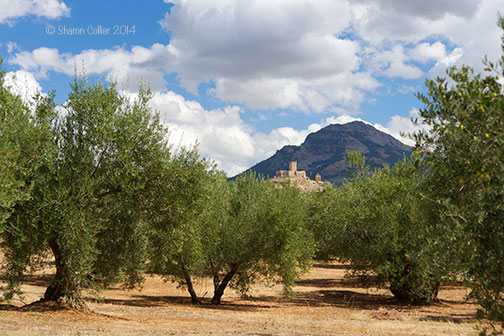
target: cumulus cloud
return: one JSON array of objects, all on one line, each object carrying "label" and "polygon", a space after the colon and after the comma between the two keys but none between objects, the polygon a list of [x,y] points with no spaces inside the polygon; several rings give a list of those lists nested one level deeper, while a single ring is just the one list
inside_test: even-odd
[{"label": "cumulus cloud", "polygon": [[[162,22],[163,27],[171,33],[171,43],[179,52],[177,63],[177,72],[186,88],[195,91],[198,83],[213,80],[216,86],[212,93],[221,100],[245,104],[254,109],[273,108],[289,108],[297,110],[319,112],[335,104],[348,106],[358,104],[364,99],[363,88],[355,85],[356,73],[360,65],[360,60],[357,54],[360,48],[357,42],[338,37],[350,24],[350,5],[345,1],[322,0],[282,1],[278,0],[238,1],[217,0],[219,1],[170,1],[175,4]],[[368,74],[360,72],[359,77],[366,77],[366,88],[375,89],[379,84]]]},{"label": "cumulus cloud", "polygon": [[415,1],[387,0],[357,0],[352,8],[354,27],[362,38],[372,43],[395,40],[410,41],[418,41],[434,34],[444,34],[451,26],[472,20],[479,9],[480,5],[484,0],[447,0],[441,1],[437,0]]},{"label": "cumulus cloud", "polygon": [[69,16],[70,10],[65,3],[57,0],[0,0],[0,24],[6,24],[13,25],[14,20],[23,16],[32,15],[53,19],[65,16]]},{"label": "cumulus cloud", "polygon": [[382,53],[376,57],[376,61],[378,64],[379,69],[379,73],[389,77],[398,77],[408,79],[415,79],[421,77],[423,74],[422,70],[415,66],[410,64],[405,63],[410,59],[405,53],[404,48],[400,45],[396,45],[390,50],[386,51]]},{"label": "cumulus cloud", "polygon": [[[392,42],[408,45],[415,44],[414,51],[411,55],[416,61],[424,62],[426,59],[439,60],[439,56],[443,54],[443,40],[456,47],[450,53],[445,46],[444,61],[436,63],[429,75],[435,75],[442,74],[446,65],[461,64],[468,64],[479,68],[482,56],[486,53],[492,60],[500,56],[500,46],[499,39],[501,32],[496,24],[498,11],[502,11],[502,0],[451,0],[439,1],[435,0],[419,1],[384,0],[358,0],[352,8],[352,27],[361,38],[372,45],[383,49]],[[442,39],[441,42],[427,43],[422,40]]]},{"label": "cumulus cloud", "polygon": [[166,73],[174,73],[182,86],[196,94],[201,83],[211,83],[207,93],[229,104],[243,104],[250,108],[267,110],[279,108],[291,111],[314,112],[359,111],[359,107],[380,84],[380,76],[408,79],[416,79],[425,75],[431,76],[442,75],[447,66],[464,63],[479,66],[483,51],[493,60],[500,54],[499,41],[500,32],[495,23],[497,12],[502,6],[502,0],[427,0],[422,2],[395,0],[260,0],[246,1],[164,0],[175,4],[159,23],[170,33],[170,43],[166,45],[158,43],[148,46],[119,47],[99,50],[91,49],[71,54],[43,47],[30,51],[17,51],[8,61],[36,74],[37,78],[46,77],[52,71],[71,75],[84,64],[88,73],[105,74],[123,84],[129,81],[131,91],[135,90],[138,76],[149,81],[153,90],[165,92],[167,84],[165,77]]},{"label": "cumulus cloud", "polygon": [[22,70],[11,72],[7,72],[5,75],[5,84],[13,94],[20,96],[24,103],[30,106],[34,101],[33,99],[37,93],[46,94],[42,93],[42,88],[32,73]]},{"label": "cumulus cloud", "polygon": [[[425,75],[416,63],[435,62],[434,69],[462,63],[474,64],[479,62],[482,50],[489,50],[490,57],[499,55],[499,29],[489,17],[495,17],[502,4],[501,0],[429,0],[420,2],[396,0],[318,1],[311,0],[281,1],[236,1],[220,0],[211,2],[200,0],[170,1],[174,6],[161,23],[171,34],[171,43],[178,52],[177,72],[186,88],[195,91],[198,83],[213,80],[216,87],[211,92],[221,100],[246,104],[253,108],[286,108],[315,112],[326,111],[336,106],[355,107],[366,98],[366,90],[375,90],[380,84],[374,77],[382,75],[411,79]],[[444,42],[423,42],[423,40],[440,37],[456,47],[450,51]],[[364,88],[356,85],[358,74],[369,84]],[[357,41],[344,38],[346,31],[356,35]],[[379,60],[379,65],[367,65]],[[367,44],[371,53],[365,50]],[[359,38],[366,43],[358,43]]]},{"label": "cumulus cloud", "polygon": [[87,49],[78,54],[62,53],[56,48],[41,47],[30,51],[20,51],[9,59],[9,63],[18,65],[24,69],[35,73],[37,77],[43,78],[47,77],[50,71],[73,75],[75,70],[92,74],[100,74],[107,73],[110,79],[116,81],[121,85],[131,85],[132,92],[136,89],[136,85],[139,78],[149,82],[152,90],[161,90],[165,88],[166,83],[163,70],[171,68],[170,61],[176,53],[172,46],[155,43],[149,48],[138,46],[132,47],[130,51],[119,47],[111,49]]},{"label": "cumulus cloud", "polygon": [[228,106],[221,109],[207,110],[195,101],[187,100],[182,96],[170,91],[165,93],[155,93],[150,103],[152,108],[159,112],[161,120],[169,128],[169,141],[176,148],[183,146],[190,147],[197,143],[201,154],[214,160],[230,175],[240,171],[255,158],[255,148],[251,134],[252,130],[243,122],[240,116],[241,110],[236,106]]},{"label": "cumulus cloud", "polygon": [[183,146],[190,147],[197,143],[201,155],[212,159],[219,164],[219,167],[227,172],[228,176],[233,176],[247,169],[256,163],[272,155],[275,151],[288,144],[300,145],[309,133],[320,129],[321,125],[315,124],[304,130],[296,130],[290,127],[282,127],[275,129],[268,133],[258,132],[245,123],[241,118],[242,110],[237,106],[229,106],[219,109],[208,110],[202,107],[198,102],[187,100],[182,96],[170,91],[165,93],[155,93],[151,101],[151,107],[159,112],[161,120],[169,129],[169,142],[176,148]]},{"label": "cumulus cloud", "polygon": [[431,127],[423,123],[418,125],[413,123],[412,121],[419,117],[419,112],[417,108],[412,108],[409,112],[409,117],[405,117],[397,115],[392,116],[385,127],[379,124],[374,124],[373,126],[378,129],[393,136],[398,140],[408,145],[412,146],[415,144],[411,137],[415,133],[421,131],[428,131]]},{"label": "cumulus cloud", "polygon": [[447,15],[453,15],[463,17],[471,17],[478,7],[479,2],[472,0],[445,0],[441,1],[437,0],[410,1],[396,0],[357,0],[357,1],[365,4],[378,6],[382,11],[398,13],[404,15],[424,18],[431,20],[441,19]]},{"label": "cumulus cloud", "polygon": [[422,62],[426,62],[432,60],[438,60],[446,57],[446,48],[444,44],[438,41],[434,43],[421,43],[417,45],[410,51],[410,55],[412,59]]}]

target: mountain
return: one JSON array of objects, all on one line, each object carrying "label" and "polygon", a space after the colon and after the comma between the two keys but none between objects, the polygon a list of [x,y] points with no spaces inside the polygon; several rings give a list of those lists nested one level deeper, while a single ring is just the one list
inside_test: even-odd
[{"label": "mountain", "polygon": [[410,155],[411,148],[385,133],[378,130],[372,126],[359,121],[355,121],[345,124],[332,124],[314,133],[309,134],[305,140],[300,146],[288,145],[279,150],[271,157],[253,166],[250,170],[268,177],[274,177],[277,170],[288,170],[290,161],[297,161],[298,170],[305,170],[308,177],[314,179],[316,173],[321,174],[322,178],[334,184],[340,184],[347,175],[347,164],[344,159],[347,151],[357,151],[365,155],[367,164],[374,168],[381,167],[385,164],[392,166],[399,160]]}]

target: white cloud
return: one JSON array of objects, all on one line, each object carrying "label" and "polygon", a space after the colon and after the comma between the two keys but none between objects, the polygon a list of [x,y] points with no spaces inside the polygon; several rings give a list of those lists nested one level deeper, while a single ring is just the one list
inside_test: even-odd
[{"label": "white cloud", "polygon": [[405,41],[418,41],[435,34],[444,34],[449,27],[472,20],[484,0],[436,0],[414,1],[392,0],[356,0],[352,10],[354,27],[362,38],[374,44],[386,41],[400,40]]},{"label": "white cloud", "polygon": [[[463,54],[464,54],[462,49],[460,48],[455,48],[450,54],[445,56],[445,57],[439,59],[436,64],[436,67],[440,67],[447,68],[455,64],[462,58]],[[478,64],[477,67],[481,66],[481,64]]]},{"label": "white cloud", "polygon": [[14,72],[7,72],[5,75],[5,84],[10,90],[14,94],[20,96],[24,103],[31,106],[34,101],[33,97],[38,93],[45,95],[42,91],[42,88],[35,78],[32,73],[23,70],[19,70]]},{"label": "white cloud", "polygon": [[142,79],[149,82],[152,90],[163,90],[166,84],[163,69],[171,68],[170,61],[176,53],[172,46],[155,43],[149,48],[135,46],[129,51],[119,47],[111,49],[87,49],[76,55],[68,53],[60,53],[58,49],[54,48],[41,47],[30,51],[21,51],[9,59],[9,63],[18,65],[23,69],[34,72],[37,77],[43,78],[47,77],[50,71],[73,75],[76,69],[79,73],[84,72],[90,74],[108,74],[109,78],[118,82],[120,86],[128,85],[133,92],[137,89],[137,79]]},{"label": "white cloud", "polygon": [[382,0],[266,0],[234,1],[176,0],[170,11],[160,23],[170,34],[170,45],[157,43],[149,46],[118,47],[100,50],[88,49],[75,55],[44,47],[29,51],[18,51],[8,61],[34,73],[38,78],[45,77],[51,71],[71,74],[84,63],[89,73],[106,74],[122,85],[129,80],[130,90],[135,91],[137,78],[141,77],[150,82],[153,91],[166,91],[165,73],[175,73],[183,86],[196,94],[199,83],[212,83],[216,86],[207,93],[229,104],[242,103],[253,109],[272,109],[281,108],[291,111],[316,112],[359,111],[359,107],[380,84],[376,77],[387,76],[392,78],[417,79],[424,75],[431,77],[444,74],[445,67],[464,63],[478,67],[484,54],[495,60],[500,54],[500,30],[496,27],[497,12],[502,6],[502,0],[428,0],[424,1]]},{"label": "white cloud", "polygon": [[53,19],[65,16],[69,16],[70,10],[65,3],[57,0],[0,0],[0,24],[6,24],[13,25],[13,21],[18,18],[29,15],[33,15]]},{"label": "white cloud", "polygon": [[161,120],[169,128],[169,142],[176,148],[182,146],[189,147],[198,142],[200,154],[216,161],[221,169],[225,170],[229,176],[233,176],[249,168],[256,163],[269,157],[277,150],[288,144],[300,145],[309,133],[320,129],[320,125],[316,124],[310,126],[305,130],[298,130],[288,127],[283,127],[273,130],[269,133],[258,132],[246,124],[241,118],[241,109],[236,106],[228,106],[222,109],[206,110],[197,102],[188,100],[172,91],[164,93],[155,93],[151,101],[151,107],[159,112]]},{"label": "white cloud", "polygon": [[385,51],[379,55],[376,60],[380,69],[378,72],[389,77],[398,77],[408,79],[415,79],[421,77],[423,73],[421,69],[413,65],[405,63],[410,59],[405,53],[404,48],[400,45],[395,45],[392,49]]},{"label": "white cloud", "polygon": [[[176,4],[161,24],[171,32],[171,44],[180,52],[177,61],[177,72],[186,88],[194,90],[198,83],[214,80],[216,87],[212,92],[221,100],[244,103],[253,108],[289,108],[298,110],[319,112],[335,104],[350,106],[361,103],[364,98],[363,88],[355,85],[356,73],[360,65],[358,54],[359,46],[356,42],[336,37],[350,24],[350,5],[347,1],[318,0],[282,1],[278,0],[238,1],[219,0],[215,1],[172,1]],[[367,74],[368,87],[375,88],[379,84]],[[363,78],[366,74],[358,74]]]},{"label": "white cloud", "polygon": [[444,44],[439,41],[431,44],[429,43],[421,43],[415,46],[410,52],[410,57],[415,60],[422,62],[426,62],[432,60],[438,60],[446,57],[446,49]]},{"label": "white cloud", "polygon": [[[171,34],[171,44],[179,51],[176,70],[186,88],[195,90],[198,83],[214,80],[216,88],[211,92],[224,101],[243,103],[253,108],[286,108],[314,112],[327,111],[338,105],[348,108],[358,106],[366,97],[366,90],[373,90],[380,85],[372,76],[379,75],[409,79],[415,79],[425,75],[415,62],[435,61],[435,69],[461,63],[478,64],[484,51],[495,59],[499,54],[499,30],[495,24],[497,12],[502,6],[502,0],[428,0],[420,2],[399,0],[315,1],[306,0],[284,1],[249,1],[243,2],[223,0],[213,1],[170,1],[176,5],[161,23]],[[347,29],[366,41],[363,45],[338,36]],[[456,46],[450,53],[444,42],[438,41],[417,43],[421,40],[440,38]],[[355,84],[357,73],[372,85],[364,88]],[[381,66],[368,66],[377,60],[381,62]],[[365,52],[365,45],[371,46],[372,53]],[[370,72],[362,72],[367,66]]]},{"label": "white cloud", "polygon": [[[498,11],[502,11],[503,5],[502,0],[448,0],[440,1],[436,0],[416,1],[388,0],[357,0],[359,3],[352,6],[352,19],[353,27],[358,35],[373,46],[378,46],[380,50],[391,43],[414,44],[412,56],[419,61],[428,56],[436,61],[443,52],[442,41],[417,44],[423,40],[440,39],[454,45],[456,51],[452,58],[438,64],[429,75],[437,75],[442,74],[447,63],[456,64],[467,64],[480,69],[481,59],[486,53],[491,59],[497,59],[500,54],[500,39],[501,31],[496,24]],[[448,52],[445,45],[445,57]]]},{"label": "white cloud", "polygon": [[173,92],[155,93],[151,101],[152,108],[159,111],[162,122],[168,126],[170,143],[176,147],[182,146],[189,147],[198,142],[200,154],[215,160],[219,163],[221,168],[231,174],[241,169],[255,158],[255,148],[251,134],[252,130],[241,120],[239,107],[229,106],[221,109],[209,110],[204,109],[200,104],[194,101],[187,100],[183,97]]},{"label": "white cloud", "polygon": [[16,50],[18,49],[18,47],[17,43],[10,41],[8,43],[7,41],[7,45],[6,43],[8,53],[11,54]]},{"label": "white cloud", "polygon": [[417,125],[411,121],[419,117],[419,111],[415,108],[410,110],[408,118],[397,115],[392,116],[388,122],[385,127],[379,124],[372,125],[379,130],[391,135],[400,141],[408,145],[412,146],[415,144],[409,135],[413,135],[416,132],[423,130],[428,130],[431,128],[427,125],[423,124]]}]

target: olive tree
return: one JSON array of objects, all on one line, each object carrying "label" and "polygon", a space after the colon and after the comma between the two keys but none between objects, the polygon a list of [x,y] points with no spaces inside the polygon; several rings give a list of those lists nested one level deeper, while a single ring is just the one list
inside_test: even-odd
[{"label": "olive tree", "polygon": [[18,141],[24,139],[29,140],[29,136],[18,137],[17,129],[14,125],[23,125],[22,130],[27,132],[32,130],[33,126],[29,116],[29,112],[22,102],[20,98],[11,93],[9,89],[5,86],[4,80],[5,72],[0,72],[0,187],[0,225],[9,217],[13,207],[19,200],[29,197],[29,191],[22,176],[27,162],[20,162],[21,157],[22,145],[28,145]]},{"label": "olive tree", "polygon": [[152,249],[149,267],[152,271],[172,279],[188,289],[192,303],[201,303],[193,286],[193,281],[209,275],[214,281],[214,293],[210,303],[219,304],[226,288],[230,286],[245,294],[256,279],[262,277],[267,280],[280,280],[289,292],[299,272],[308,269],[312,254],[312,238],[304,223],[304,203],[297,189],[288,187],[279,191],[270,183],[249,174],[227,183],[224,173],[218,171],[205,160],[199,158],[197,151],[193,149],[174,156],[166,171],[166,177],[160,185],[170,186],[159,193],[159,199],[152,215],[150,237]]},{"label": "olive tree", "polygon": [[398,163],[392,168],[386,167],[376,170],[370,176],[363,157],[358,153],[349,153],[351,164],[354,169],[352,180],[346,182],[339,188],[329,189],[312,196],[311,219],[311,226],[314,232],[320,258],[336,257],[344,261],[348,261],[353,272],[361,276],[363,280],[369,279],[369,275],[376,275],[378,283],[389,283],[391,291],[396,298],[412,301],[429,301],[436,298],[438,287],[441,281],[453,275],[453,267],[450,240],[452,232],[442,227],[437,219],[438,209],[430,204],[423,194],[421,172],[412,161],[406,160]]},{"label": "olive tree", "polygon": [[227,199],[226,203],[205,214],[208,221],[204,228],[203,250],[214,285],[214,293],[210,303],[219,305],[225,289],[229,286],[238,290],[243,294],[247,293],[251,285],[259,277],[269,280],[281,281],[287,294],[292,294],[291,288],[299,273],[307,270],[310,265],[313,254],[313,241],[305,220],[305,204],[298,189],[286,185],[279,190],[271,183],[255,176],[256,174],[248,173],[227,184],[228,191],[220,185],[221,195],[216,194],[220,202]]},{"label": "olive tree", "polygon": [[[42,163],[48,144],[51,140],[51,136],[44,113],[44,108],[52,102],[52,95],[45,98],[40,95],[36,97],[39,107],[33,116],[28,105],[23,102],[21,98],[13,93],[5,82],[5,71],[0,70],[0,190],[0,225],[9,217],[13,208],[18,202],[29,199],[31,191],[33,177],[37,169]],[[3,61],[0,56],[0,67]]]},{"label": "olive tree", "polygon": [[196,304],[200,302],[194,289],[192,277],[203,275],[204,263],[201,245],[201,226],[206,224],[200,218],[204,208],[213,205],[209,199],[221,195],[211,195],[210,185],[217,173],[210,161],[200,158],[196,147],[191,149],[182,149],[173,155],[158,178],[156,192],[157,202],[150,208],[151,214],[149,222],[150,232],[149,238],[150,252],[150,260],[149,269],[153,272],[178,281],[181,285],[186,286],[191,296],[192,303]]},{"label": "olive tree", "polygon": [[[50,129],[55,116],[52,112],[54,104],[53,93],[47,96],[37,95],[34,99],[34,106],[29,106],[18,96],[13,94],[5,82],[5,72],[0,70],[0,235],[1,239],[0,244],[5,256],[2,270],[8,283],[3,289],[8,293],[7,298],[18,292],[18,277],[30,261],[30,257],[42,244],[42,233],[34,229],[32,225],[24,220],[31,220],[25,208],[28,204],[34,204],[33,200],[37,197],[39,186],[45,182],[45,173],[55,154],[54,137],[54,132]],[[16,238],[20,238],[27,242],[22,248],[16,248],[21,242]]]},{"label": "olive tree", "polygon": [[[166,132],[148,106],[150,91],[141,89],[137,100],[132,101],[125,96],[119,95],[114,85],[102,81],[92,82],[84,75],[75,77],[62,115],[57,115],[52,100],[38,107],[50,127],[51,141],[47,144],[42,161],[36,172],[29,199],[16,204],[2,231],[2,246],[5,251],[6,263],[4,271],[9,282],[7,296],[11,297],[34,255],[49,250],[54,257],[56,270],[54,278],[44,294],[44,300],[55,300],[79,309],[87,309],[80,295],[82,288],[100,282],[119,279],[118,274],[124,274],[132,281],[139,279],[138,270],[144,262],[130,256],[142,255],[146,240],[142,238],[145,213],[143,206],[149,180],[154,178],[167,155]],[[22,152],[23,160],[31,161],[32,155],[28,152]],[[103,267],[108,262],[110,267]]]},{"label": "olive tree", "polygon": [[[416,133],[416,153],[425,158],[426,168],[430,174],[429,184],[433,203],[440,204],[442,209],[444,222],[450,225],[455,225],[465,232],[467,248],[461,251],[461,259],[467,263],[469,285],[472,289],[471,297],[475,297],[480,306],[479,316],[504,323],[504,138],[504,99],[502,81],[504,74],[504,56],[496,63],[485,61],[487,67],[484,74],[477,73],[469,66],[453,67],[447,71],[449,79],[440,78],[426,81],[427,93],[417,95],[424,105],[420,112],[420,122],[431,126],[430,130]],[[504,30],[504,18],[500,17],[499,26]],[[504,37],[502,44],[504,53]]]}]

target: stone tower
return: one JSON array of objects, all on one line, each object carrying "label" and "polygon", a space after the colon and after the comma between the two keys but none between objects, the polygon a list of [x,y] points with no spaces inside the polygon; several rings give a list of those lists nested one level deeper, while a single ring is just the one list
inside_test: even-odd
[{"label": "stone tower", "polygon": [[297,170],[297,161],[291,161],[289,164],[289,171],[291,171],[296,172]]},{"label": "stone tower", "polygon": [[288,171],[282,170],[277,171],[276,173],[276,177],[279,178],[299,178],[306,179],[306,172],[304,171],[298,171],[297,168],[297,162],[292,160],[289,164],[289,169]]}]

